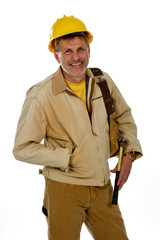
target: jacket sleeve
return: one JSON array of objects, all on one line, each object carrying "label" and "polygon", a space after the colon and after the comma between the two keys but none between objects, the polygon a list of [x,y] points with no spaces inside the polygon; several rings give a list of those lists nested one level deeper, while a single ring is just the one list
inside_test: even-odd
[{"label": "jacket sleeve", "polygon": [[26,99],[22,109],[21,115],[18,123],[13,152],[13,154],[17,160],[23,161],[29,163],[46,166],[59,168],[67,171],[69,162],[70,156],[68,148],[59,148],[53,149],[48,147],[41,143],[44,138],[46,134],[47,124],[44,112],[39,103],[35,98]]},{"label": "jacket sleeve", "polygon": [[127,141],[127,146],[125,152],[129,152],[134,151],[136,154],[136,159],[141,157],[143,155],[140,143],[137,137],[137,127],[133,118],[131,111],[131,109],[126,102],[119,90],[115,84],[109,76],[107,76],[108,81],[108,85],[110,89],[111,95],[112,96],[114,100],[115,112],[115,119],[118,124],[119,128],[120,136],[124,137]]}]

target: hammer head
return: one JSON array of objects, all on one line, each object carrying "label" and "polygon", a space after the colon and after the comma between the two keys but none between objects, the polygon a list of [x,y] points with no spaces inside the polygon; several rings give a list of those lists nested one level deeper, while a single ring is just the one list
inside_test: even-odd
[{"label": "hammer head", "polygon": [[119,137],[118,140],[119,145],[123,148],[125,148],[126,142],[125,138],[123,137]]}]

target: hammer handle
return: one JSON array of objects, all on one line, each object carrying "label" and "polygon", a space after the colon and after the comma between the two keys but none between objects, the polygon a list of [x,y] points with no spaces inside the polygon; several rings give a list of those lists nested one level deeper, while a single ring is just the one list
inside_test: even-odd
[{"label": "hammer handle", "polygon": [[112,202],[113,205],[117,205],[118,203],[118,197],[119,187],[117,186],[118,178],[119,180],[120,171],[116,171],[116,175],[114,189],[113,195]]}]

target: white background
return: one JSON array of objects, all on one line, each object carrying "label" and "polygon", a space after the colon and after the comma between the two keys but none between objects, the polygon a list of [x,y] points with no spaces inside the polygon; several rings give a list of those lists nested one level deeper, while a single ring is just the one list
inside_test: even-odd
[{"label": "white background", "polygon": [[[158,0],[117,0],[79,1],[29,0],[2,0],[0,4],[0,111],[0,131],[1,135],[0,142],[1,149],[0,174],[0,239],[7,240],[14,239],[21,240],[36,239],[43,240],[47,239],[47,226],[45,218],[41,213],[41,208],[43,199],[44,183],[43,177],[38,175],[39,167],[16,161],[12,154],[15,133],[18,120],[27,89],[33,84],[42,80],[56,70],[58,66],[53,55],[47,50],[50,28],[57,18],[61,18],[64,14],[68,16],[73,15],[83,21],[94,36],[94,40],[91,44],[91,52],[90,67],[99,67],[110,75],[117,85],[132,109],[132,112],[138,127],[138,136],[143,148],[144,157],[134,163],[131,176],[119,195],[119,202],[130,240],[154,239],[158,240],[160,235],[160,203],[159,184],[160,156],[159,152],[160,144],[159,102],[160,58],[160,6]],[[84,226],[81,233],[81,239],[93,239]],[[115,166],[117,159],[109,160],[111,168]]]}]

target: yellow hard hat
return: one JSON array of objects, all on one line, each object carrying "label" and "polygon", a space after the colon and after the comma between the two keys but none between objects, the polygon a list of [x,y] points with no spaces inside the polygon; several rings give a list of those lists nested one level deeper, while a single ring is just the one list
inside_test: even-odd
[{"label": "yellow hard hat", "polygon": [[86,38],[89,44],[91,43],[93,39],[93,36],[89,31],[88,32],[86,27],[82,21],[78,19],[73,16],[67,17],[64,14],[63,18],[57,19],[57,20],[53,25],[51,29],[50,35],[50,39],[48,47],[50,52],[54,53],[55,49],[55,39],[56,39],[60,37],[70,34],[78,32],[85,32]]}]

